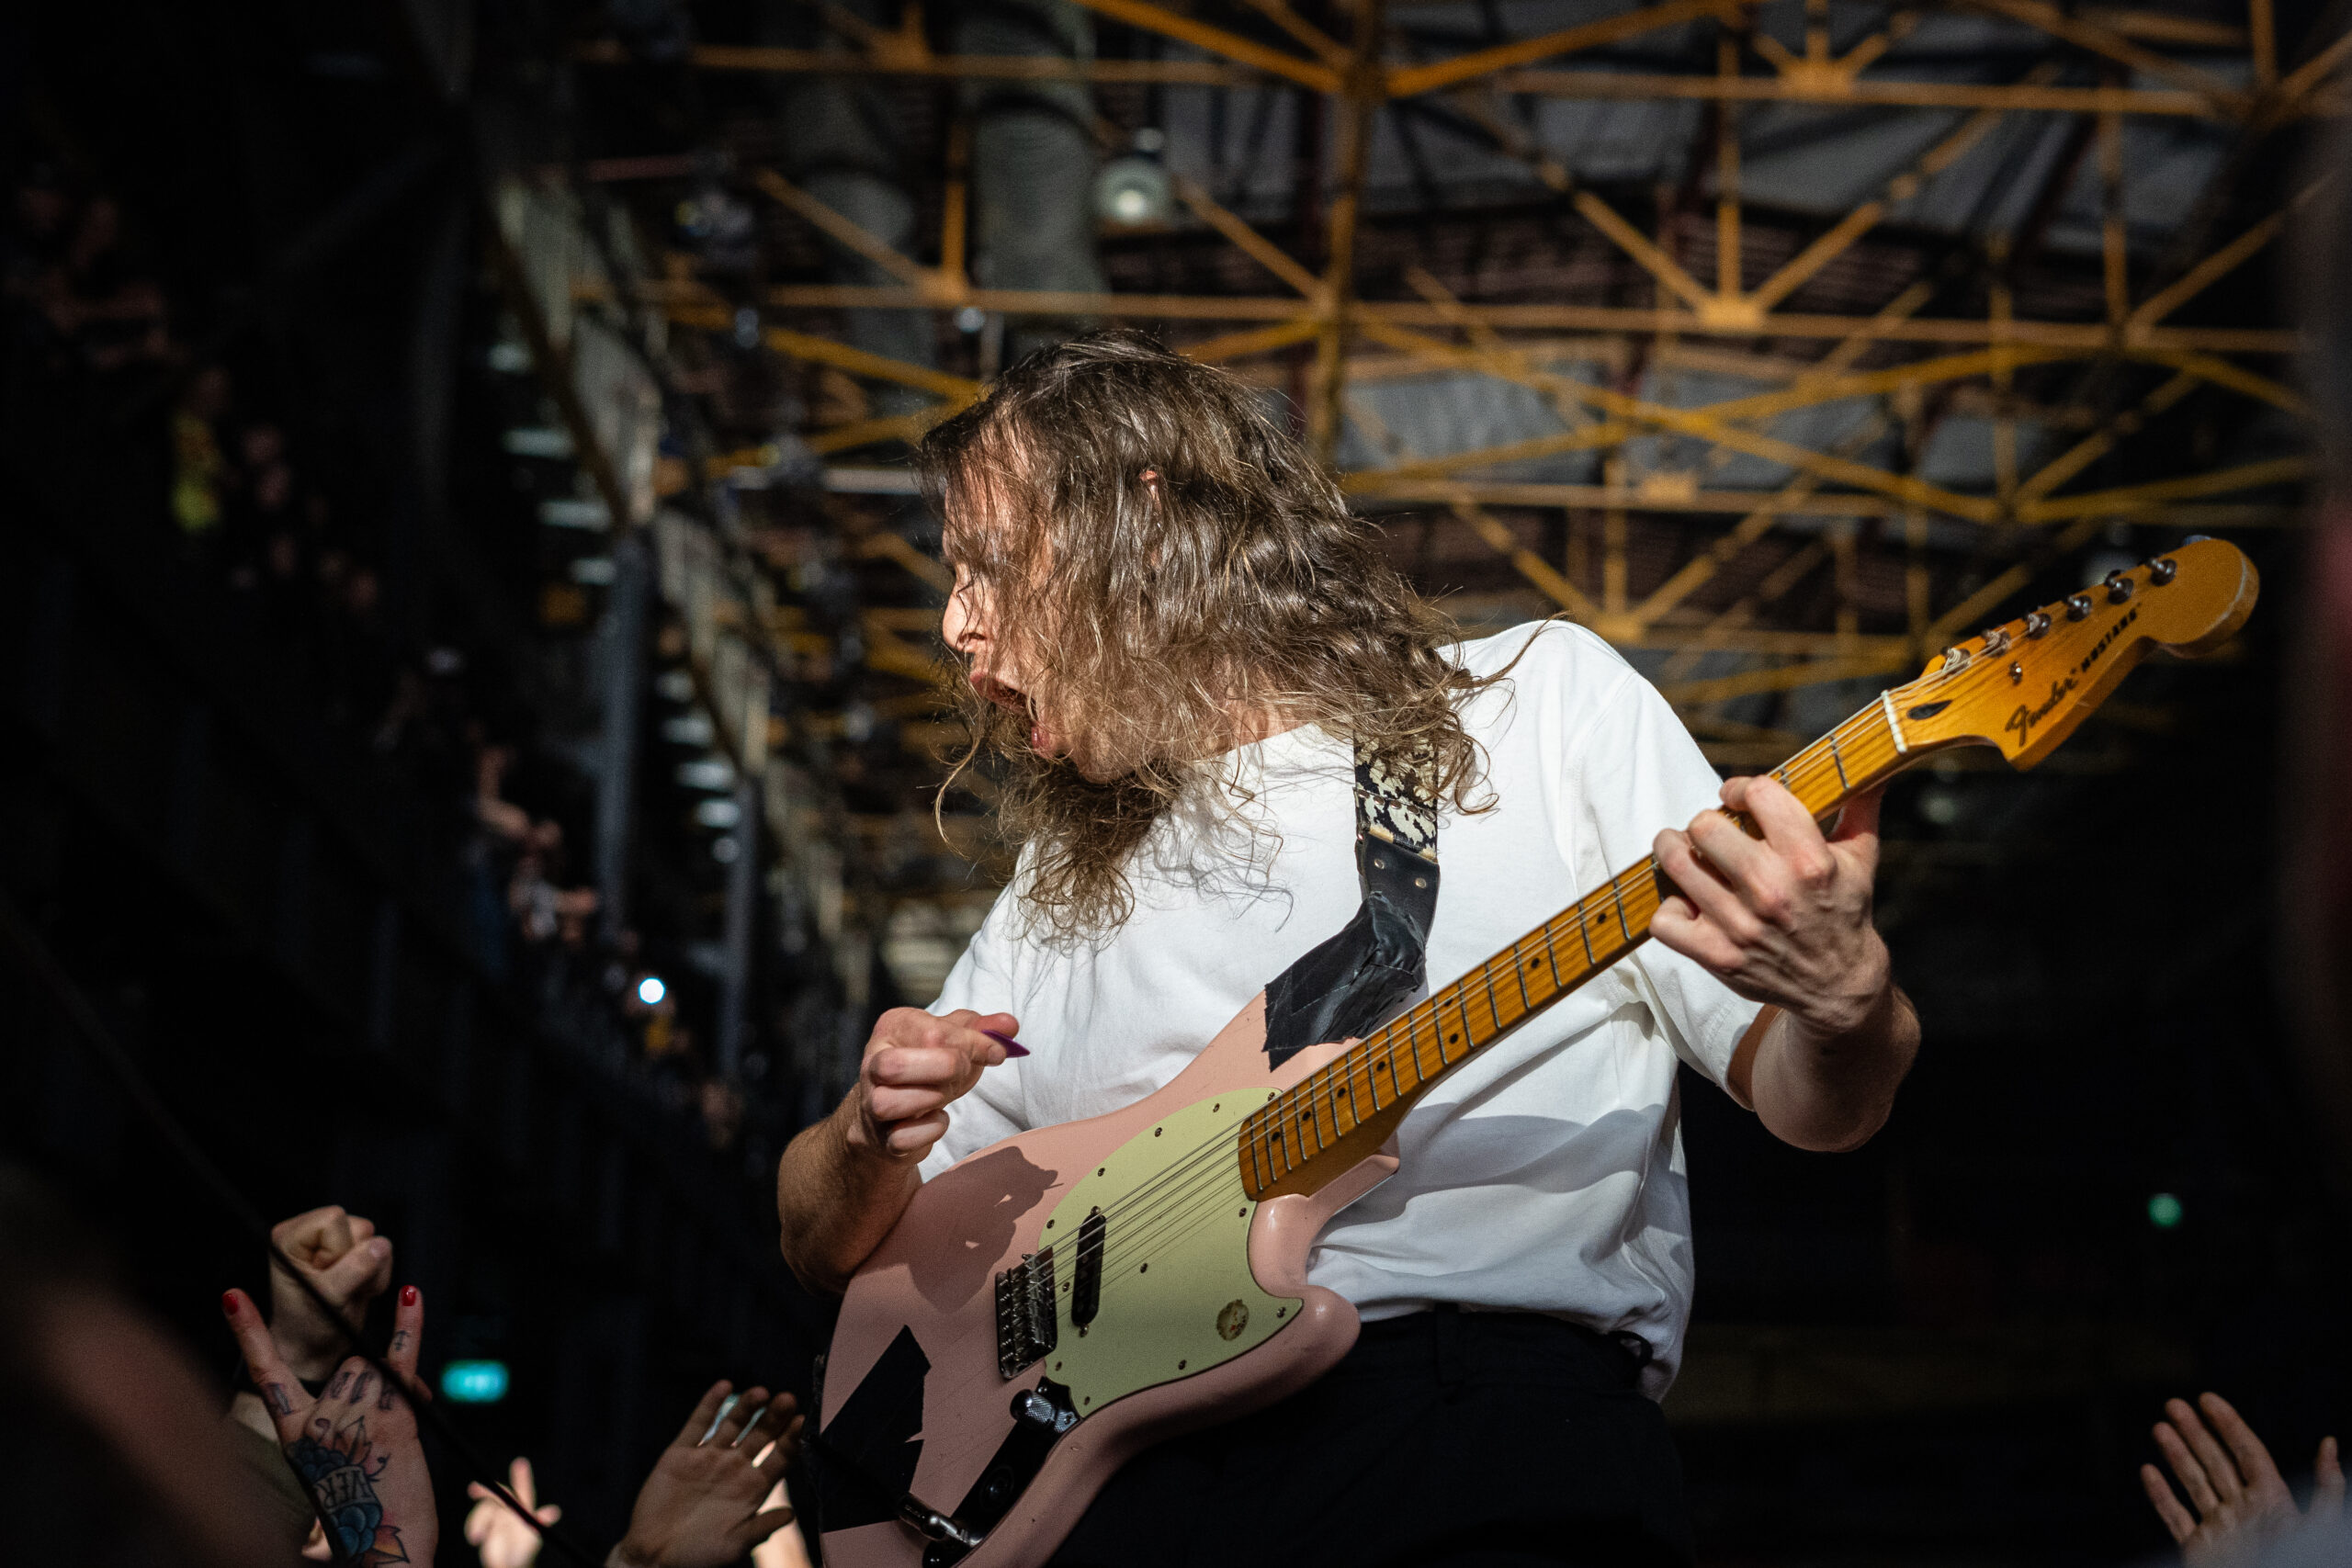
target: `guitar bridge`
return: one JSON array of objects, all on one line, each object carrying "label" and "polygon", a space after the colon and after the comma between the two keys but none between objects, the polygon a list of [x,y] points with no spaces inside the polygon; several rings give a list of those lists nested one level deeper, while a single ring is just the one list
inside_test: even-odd
[{"label": "guitar bridge", "polygon": [[1052,1351],[1058,1342],[1055,1299],[1056,1284],[1053,1251],[1050,1247],[1025,1258],[1022,1263],[997,1275],[995,1301],[1000,1371],[1009,1381]]}]

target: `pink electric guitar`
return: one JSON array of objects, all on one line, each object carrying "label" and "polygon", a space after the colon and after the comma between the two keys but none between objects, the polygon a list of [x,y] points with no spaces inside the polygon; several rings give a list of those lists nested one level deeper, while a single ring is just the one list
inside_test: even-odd
[{"label": "pink electric guitar", "polygon": [[[821,1378],[817,1461],[824,1559],[835,1568],[1023,1568],[1049,1557],[1107,1477],[1147,1444],[1266,1405],[1310,1383],[1351,1348],[1359,1323],[1348,1302],[1306,1281],[1306,1258],[1320,1228],[1396,1168],[1383,1145],[1420,1094],[1458,1065],[1644,942],[1666,883],[1655,861],[1644,861],[1353,1045],[1324,1044],[1268,1066],[1262,992],[1165,1088],[1120,1112],[1016,1135],[967,1158],[927,1184],[849,1288]],[[2200,540],[1956,648],[1799,753],[1774,774],[1824,819],[1849,797],[1949,747],[1989,744],[2022,769],[2048,755],[2153,648],[2194,658],[2232,637],[2253,609],[2257,574],[2233,546]]]}]

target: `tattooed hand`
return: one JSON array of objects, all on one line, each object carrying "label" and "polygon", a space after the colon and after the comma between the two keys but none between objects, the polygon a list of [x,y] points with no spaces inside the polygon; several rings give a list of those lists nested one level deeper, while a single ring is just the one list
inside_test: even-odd
[{"label": "tattooed hand", "polygon": [[410,1399],[416,1384],[423,1313],[420,1294],[413,1285],[401,1291],[387,1362],[403,1386],[393,1388],[364,1359],[356,1356],[343,1362],[321,1397],[312,1401],[288,1367],[253,1301],[241,1291],[228,1291],[221,1303],[292,1467],[306,1486],[331,1538],[334,1557],[367,1568],[393,1563],[431,1564],[438,1542],[431,1484]]},{"label": "tattooed hand", "polygon": [[708,1390],[675,1439],[664,1451],[636,1499],[628,1534],[608,1561],[630,1568],[727,1568],[794,1517],[789,1507],[762,1508],[789,1461],[797,1453],[801,1420],[788,1393],[770,1402],[766,1390],[754,1388],[718,1416],[730,1385],[723,1380]]},{"label": "tattooed hand", "polygon": [[[371,1221],[330,1205],[280,1222],[271,1232],[277,1247],[355,1329],[364,1320],[368,1304],[390,1286],[393,1264],[390,1240],[377,1235]],[[308,1293],[273,1260],[270,1291],[272,1335],[290,1369],[299,1378],[314,1381],[326,1378],[351,1347],[350,1337],[324,1314]]]}]

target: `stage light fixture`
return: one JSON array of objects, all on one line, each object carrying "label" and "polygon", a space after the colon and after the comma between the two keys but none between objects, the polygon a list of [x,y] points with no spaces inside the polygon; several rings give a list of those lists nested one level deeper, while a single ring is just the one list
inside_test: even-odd
[{"label": "stage light fixture", "polygon": [[2161,1230],[2170,1230],[2179,1226],[2184,1216],[2184,1208],[2180,1200],[2175,1195],[2168,1192],[2159,1192],[2149,1198],[2146,1207],[2147,1216],[2152,1225]]},{"label": "stage light fixture", "polygon": [[452,1360],[444,1367],[440,1384],[443,1397],[454,1404],[495,1404],[504,1399],[509,1386],[509,1371],[504,1362],[490,1359]]},{"label": "stage light fixture", "polygon": [[1125,227],[1136,227],[1167,222],[1171,209],[1170,186],[1166,171],[1157,161],[1139,155],[1118,158],[1104,165],[1098,176],[1095,194],[1098,215],[1106,222]]},{"label": "stage light fixture", "polygon": [[636,993],[639,1000],[645,1006],[650,1007],[659,1006],[667,995],[666,984],[658,976],[647,975],[639,982]]}]

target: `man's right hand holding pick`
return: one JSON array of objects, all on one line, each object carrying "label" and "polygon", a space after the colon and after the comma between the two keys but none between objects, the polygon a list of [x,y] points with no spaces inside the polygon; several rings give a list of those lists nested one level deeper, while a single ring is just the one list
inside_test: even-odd
[{"label": "man's right hand holding pick", "polygon": [[882,1014],[866,1046],[854,1095],[855,1121],[848,1134],[851,1148],[908,1164],[920,1163],[948,1128],[947,1105],[975,1088],[984,1069],[1007,1060],[1005,1046],[987,1032],[1012,1037],[1018,1024],[1010,1014],[980,1015],[965,1009],[939,1017],[918,1009],[901,1008]]},{"label": "man's right hand holding pick", "polygon": [[984,1071],[1003,1062],[1017,1022],[1010,1014],[981,1015],[964,1009],[940,1017],[912,1008],[883,1013],[865,1048],[857,1082],[831,1116],[807,1129],[788,1146],[778,1167],[778,1202],[783,1256],[802,1281],[814,1289],[838,1292],[896,1223],[922,1181],[917,1167],[948,1129],[947,1106],[975,1088]]}]

